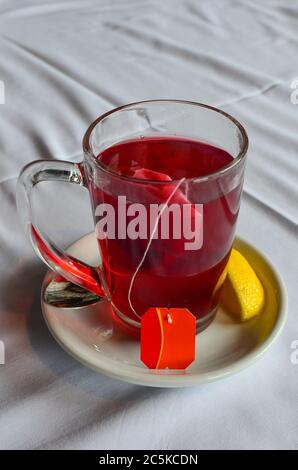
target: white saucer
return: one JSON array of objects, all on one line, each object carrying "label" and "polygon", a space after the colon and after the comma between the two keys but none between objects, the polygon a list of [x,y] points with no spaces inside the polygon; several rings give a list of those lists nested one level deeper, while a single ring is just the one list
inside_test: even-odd
[{"label": "white saucer", "polygon": [[[58,308],[45,303],[42,296],[42,308],[44,317],[52,334],[61,346],[78,361],[100,373],[129,382],[142,385],[161,387],[182,387],[210,382],[239,371],[253,363],[270,347],[281,331],[286,321],[287,303],[287,294],[282,280],[277,272],[264,256],[248,243],[238,238],[233,245],[243,253],[256,271],[263,284],[266,295],[266,304],[262,314],[246,323],[236,323],[220,308],[214,321],[208,328],[196,337],[196,361],[184,371],[150,370],[139,360],[139,342],[113,332],[109,310],[109,306],[105,300],[95,304],[79,308]],[[98,264],[99,257],[97,243],[93,232],[79,240],[70,247],[69,253],[93,265]],[[55,274],[50,270],[43,281],[43,291]]]}]

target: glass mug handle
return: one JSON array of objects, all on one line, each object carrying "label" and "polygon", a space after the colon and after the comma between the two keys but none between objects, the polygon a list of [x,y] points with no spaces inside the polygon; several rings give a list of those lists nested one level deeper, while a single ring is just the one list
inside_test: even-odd
[{"label": "glass mug handle", "polygon": [[41,160],[32,162],[24,167],[19,177],[17,185],[17,203],[18,211],[28,234],[33,247],[38,256],[52,269],[69,281],[92,292],[99,296],[105,296],[97,269],[82,262],[58,248],[54,243],[38,230],[34,222],[34,213],[31,202],[32,190],[36,184],[46,181],[56,181],[74,183],[86,187],[84,176],[81,164],[64,161]]}]

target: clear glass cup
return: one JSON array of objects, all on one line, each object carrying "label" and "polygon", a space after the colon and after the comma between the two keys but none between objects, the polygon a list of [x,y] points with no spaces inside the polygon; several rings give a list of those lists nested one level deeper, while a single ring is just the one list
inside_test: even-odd
[{"label": "clear glass cup", "polygon": [[[63,161],[38,161],[30,163],[21,172],[18,183],[17,198],[19,213],[23,220],[35,251],[48,266],[69,281],[111,301],[114,322],[128,333],[139,334],[141,316],[151,307],[186,307],[197,317],[197,331],[203,330],[214,318],[218,306],[221,287],[225,277],[227,263],[234,238],[242,188],[248,140],[245,130],[237,120],[221,110],[199,103],[174,100],[155,100],[128,104],[106,113],[94,121],[86,131],[83,141],[84,160],[79,164]],[[75,183],[88,188],[96,227],[100,219],[98,208],[108,203],[114,208],[117,215],[119,210],[119,198],[125,196],[125,209],[136,203],[148,208],[152,204],[169,204],[174,193],[178,205],[183,201],[200,208],[202,217],[201,242],[195,249],[186,250],[181,238],[152,239],[153,231],[148,228],[146,239],[132,239],[127,236],[102,237],[98,235],[98,244],[101,257],[100,267],[94,268],[74,258],[59,248],[38,228],[30,201],[34,185],[47,180],[54,180]],[[224,150],[232,156],[232,160],[225,166],[208,175],[161,181],[121,175],[97,158],[106,149],[120,142],[158,136],[190,139],[207,143]]]}]

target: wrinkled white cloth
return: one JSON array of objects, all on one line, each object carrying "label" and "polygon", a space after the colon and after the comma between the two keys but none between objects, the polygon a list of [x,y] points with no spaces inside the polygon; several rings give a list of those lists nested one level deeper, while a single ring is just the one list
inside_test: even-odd
[{"label": "wrinkled white cloth", "polygon": [[[298,340],[297,237],[298,209],[297,199],[298,163],[298,105],[291,103],[291,83],[298,75],[298,3],[290,0],[249,1],[208,0],[66,0],[62,1],[26,0],[0,0],[0,79],[5,85],[5,104],[0,104],[0,338],[6,346],[6,364],[0,366],[0,447],[8,449],[50,448],[55,449],[199,449],[298,448],[298,366],[291,363],[292,341]],[[252,367],[230,378],[208,385],[187,389],[167,390],[146,388],[116,381],[97,374],[77,363],[59,348],[48,331],[41,316],[39,293],[45,268],[34,254],[19,225],[15,205],[16,178],[23,165],[34,159],[48,158],[81,161],[81,137],[89,123],[106,110],[127,102],[152,98],[170,98],[194,100],[220,106],[238,118],[246,127],[251,140],[238,233],[263,251],[281,272],[287,286],[289,297],[289,317],[283,333],[268,353]],[[57,242],[65,246],[93,228],[87,192],[76,186],[47,183],[41,191],[44,202],[44,225]]]}]

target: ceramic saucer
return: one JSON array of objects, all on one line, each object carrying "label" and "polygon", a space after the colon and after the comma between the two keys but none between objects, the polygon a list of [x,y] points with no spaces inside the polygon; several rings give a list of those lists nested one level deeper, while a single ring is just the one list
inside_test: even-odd
[{"label": "ceramic saucer", "polygon": [[[210,326],[196,337],[196,361],[184,371],[162,370],[150,370],[139,360],[139,341],[127,338],[122,334],[113,330],[109,304],[104,300],[81,307],[71,308],[59,308],[45,302],[44,295],[46,288],[56,275],[50,270],[44,279],[42,291],[42,309],[45,320],[52,334],[61,346],[78,361],[100,373],[135,384],[159,387],[183,387],[210,382],[240,371],[254,362],[262,356],[277,338],[285,323],[287,308],[287,294],[281,277],[268,260],[254,247],[238,237],[233,245],[248,259],[264,285],[266,302],[262,315],[245,323],[235,323],[221,307]],[[97,265],[99,261],[98,248],[94,233],[85,236],[71,246],[68,252],[89,264]]]}]

